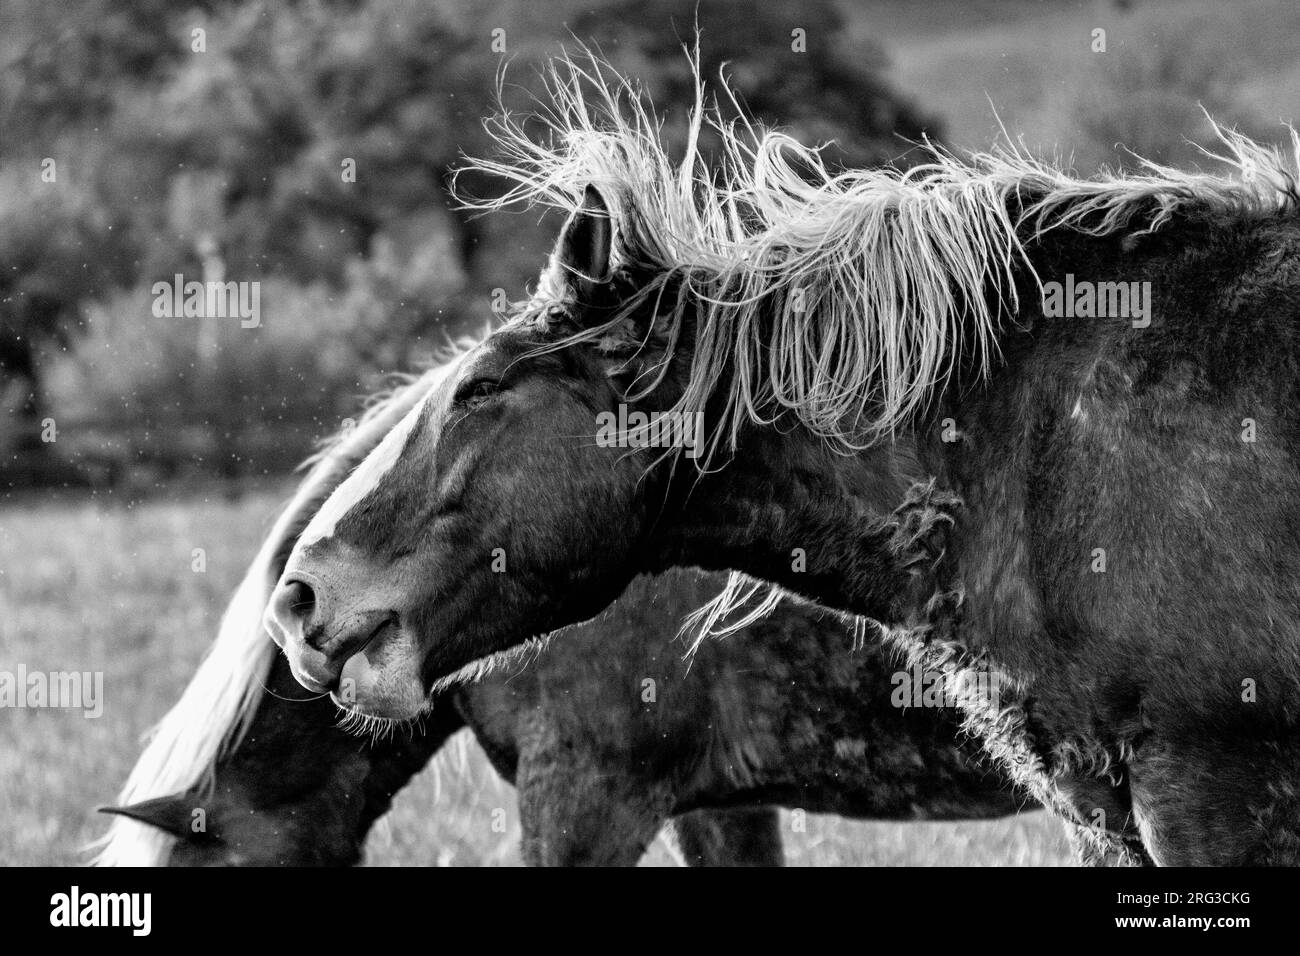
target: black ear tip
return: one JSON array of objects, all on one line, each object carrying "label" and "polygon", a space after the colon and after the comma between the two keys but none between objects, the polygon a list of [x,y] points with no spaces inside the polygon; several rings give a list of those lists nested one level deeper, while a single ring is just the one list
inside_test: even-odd
[{"label": "black ear tip", "polygon": [[598,215],[609,216],[609,210],[603,194],[594,184],[589,183],[584,187],[583,211]]},{"label": "black ear tip", "polygon": [[152,826],[178,837],[187,837],[191,808],[194,804],[192,797],[185,794],[176,794],[167,796],[148,799],[125,806],[103,805],[96,807],[97,812],[128,818],[137,822]]},{"label": "black ear tip", "polygon": [[130,817],[134,815],[132,808],[128,807],[112,805],[102,805],[95,807],[95,812],[110,815]]}]

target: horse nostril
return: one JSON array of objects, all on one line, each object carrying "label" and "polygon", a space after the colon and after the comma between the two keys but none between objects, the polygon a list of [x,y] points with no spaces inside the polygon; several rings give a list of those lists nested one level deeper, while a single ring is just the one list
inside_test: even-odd
[{"label": "horse nostril", "polygon": [[318,598],[316,590],[304,580],[295,577],[285,579],[277,588],[268,611],[278,626],[272,633],[282,633],[286,639],[294,634],[310,643],[314,635],[322,629],[318,626]]},{"label": "horse nostril", "polygon": [[305,582],[300,580],[286,581],[287,591],[285,598],[285,605],[292,616],[304,622],[309,621],[316,606],[316,596],[312,587]]}]

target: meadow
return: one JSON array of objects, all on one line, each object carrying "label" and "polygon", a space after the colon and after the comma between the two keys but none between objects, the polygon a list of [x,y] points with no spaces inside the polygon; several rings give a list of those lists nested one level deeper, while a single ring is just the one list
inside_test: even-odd
[{"label": "meadow", "polygon": [[[112,800],[138,754],[141,736],[173,704],[213,636],[220,612],[288,488],[274,483],[236,493],[220,487],[183,498],[126,503],[107,496],[58,499],[47,495],[0,505],[0,670],[104,672],[103,716],[92,720],[73,710],[0,708],[0,865],[73,865],[86,861],[85,846],[102,832],[105,819],[93,809]],[[513,789],[496,775],[469,734],[463,731],[397,799],[393,810],[373,831],[366,856],[369,865],[519,865],[518,826]],[[1064,865],[1070,859],[1060,826],[1038,811],[995,822],[883,824],[809,815],[800,833],[788,811],[783,818],[788,861],[794,865]],[[660,837],[643,865],[680,865],[669,838]],[[509,823],[504,833],[492,825],[502,808]]]}]

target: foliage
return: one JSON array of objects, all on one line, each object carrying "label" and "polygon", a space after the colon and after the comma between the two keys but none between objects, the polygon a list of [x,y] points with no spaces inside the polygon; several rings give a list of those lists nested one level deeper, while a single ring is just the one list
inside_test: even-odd
[{"label": "foliage", "polygon": [[[0,397],[11,406],[0,439],[8,484],[49,475],[32,460],[85,455],[88,473],[117,475],[141,467],[234,473],[280,466],[282,448],[298,451],[350,410],[380,369],[398,369],[425,345],[484,325],[495,289],[517,299],[546,249],[536,216],[471,219],[449,199],[446,179],[462,154],[489,150],[481,120],[496,108],[499,76],[508,64],[503,95],[512,107],[529,109],[540,60],[577,36],[592,38],[619,68],[641,81],[671,118],[691,94],[688,59],[680,44],[693,34],[695,0],[618,1],[597,10],[575,0],[543,5],[519,0],[306,0],[169,4],[160,0],[16,0],[0,48],[0,112],[8,132],[0,146]],[[831,140],[845,162],[870,162],[901,153],[927,123],[880,79],[884,59],[876,46],[845,43],[842,17],[832,0],[808,0],[788,10],[750,0],[719,0],[699,7],[703,69],[727,74],[749,108],[811,140]],[[243,330],[229,320],[158,320],[147,309],[148,288],[175,276],[261,283],[266,322],[263,329]],[[50,447],[34,437],[46,414],[59,421],[61,439]],[[57,180],[40,179],[45,159],[56,161]],[[791,46],[795,29],[805,32],[806,51]]]}]

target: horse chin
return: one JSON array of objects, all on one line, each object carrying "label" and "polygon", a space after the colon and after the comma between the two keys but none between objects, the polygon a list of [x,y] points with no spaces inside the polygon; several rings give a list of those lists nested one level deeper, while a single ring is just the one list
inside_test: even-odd
[{"label": "horse chin", "polygon": [[335,703],[351,715],[366,718],[401,721],[415,719],[427,709],[429,700],[421,679],[417,644],[405,631],[398,629],[381,637],[348,659],[343,665],[338,689],[330,695]]}]

